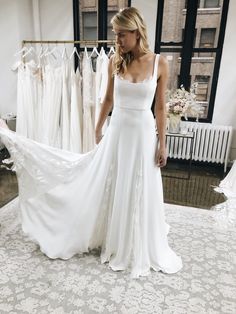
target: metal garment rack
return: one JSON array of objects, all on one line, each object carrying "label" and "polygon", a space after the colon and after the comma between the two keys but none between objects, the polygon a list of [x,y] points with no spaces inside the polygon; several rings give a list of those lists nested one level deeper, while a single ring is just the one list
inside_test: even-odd
[{"label": "metal garment rack", "polygon": [[79,44],[87,45],[104,44],[115,44],[115,40],[74,40],[76,41],[72,40],[23,40],[22,42],[22,46],[24,46],[26,44],[70,44],[81,45]]}]

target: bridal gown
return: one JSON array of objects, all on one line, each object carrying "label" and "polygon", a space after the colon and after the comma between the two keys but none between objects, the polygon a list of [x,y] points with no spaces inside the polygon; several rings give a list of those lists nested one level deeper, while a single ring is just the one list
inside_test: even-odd
[{"label": "bridal gown", "polygon": [[157,54],[152,77],[138,83],[133,83],[115,75],[114,80],[114,106],[109,126],[99,144],[91,151],[84,154],[78,154],[55,148],[33,141],[4,128],[0,128],[0,136],[8,149],[14,162],[14,167],[17,174],[19,186],[19,200],[22,226],[23,230],[31,239],[39,244],[41,251],[51,258],[68,259],[77,253],[86,252],[94,248],[101,248],[101,263],[109,262],[110,268],[115,271],[120,270],[129,270],[133,279],[150,274],[150,270],[161,271],[165,273],[174,273],[182,269],[182,261],[169,246],[167,236],[169,228],[165,221],[162,182],[160,170],[155,164],[154,157],[156,146],[156,141],[155,123],[151,108],[157,82],[157,67],[159,56]]}]

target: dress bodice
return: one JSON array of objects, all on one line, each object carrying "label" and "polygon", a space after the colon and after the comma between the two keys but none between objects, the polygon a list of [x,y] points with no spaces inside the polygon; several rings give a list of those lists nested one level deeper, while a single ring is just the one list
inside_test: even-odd
[{"label": "dress bodice", "polygon": [[134,110],[150,110],[151,108],[153,99],[155,94],[157,82],[157,66],[159,58],[158,53],[155,58],[153,74],[151,77],[139,82],[134,83],[128,80],[122,78],[118,75],[115,75],[114,84],[114,109],[115,107]]}]

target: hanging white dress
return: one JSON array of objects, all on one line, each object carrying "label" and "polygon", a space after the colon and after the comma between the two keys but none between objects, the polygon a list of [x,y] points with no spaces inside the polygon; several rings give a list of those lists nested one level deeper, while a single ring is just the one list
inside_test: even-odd
[{"label": "hanging white dress", "polygon": [[34,129],[35,133],[34,135],[34,139],[39,142],[42,142],[43,134],[43,130],[44,128],[42,127],[44,124],[45,123],[43,119],[43,70],[41,62],[40,62],[37,67],[37,82],[35,100],[36,104],[35,109],[35,118]]},{"label": "hanging white dress", "polygon": [[[108,78],[108,69],[109,59],[105,52],[105,51],[102,47],[100,54],[97,59],[96,74],[96,98],[95,119],[95,126],[96,126],[101,111],[102,103],[105,97],[106,90]],[[103,126],[102,130],[102,134],[104,134],[107,127],[107,120],[106,120]]]},{"label": "hanging white dress", "polygon": [[71,96],[70,95],[70,91],[71,93],[70,87],[71,69],[70,60],[63,60],[62,67],[61,66],[62,74],[62,94],[61,115],[61,129],[62,149],[69,150],[70,148],[70,105],[71,107],[70,100]]},{"label": "hanging white dress", "polygon": [[107,262],[114,271],[119,270],[130,269],[132,278],[150,274],[150,269],[160,270],[166,273],[173,273],[179,271],[182,267],[182,261],[168,245],[167,235],[169,227],[165,222],[162,182],[160,170],[155,164],[154,158],[157,140],[156,141],[155,123],[151,109],[152,103],[156,88],[157,76],[157,65],[151,78],[139,83],[132,83],[115,76],[114,81],[114,107],[109,126],[98,146],[87,154],[76,154],[37,143],[6,129],[0,128],[0,136],[10,152],[16,169],[19,185],[19,197],[23,231],[40,245],[41,250],[49,257],[67,259],[80,252],[86,252],[93,248],[101,247],[101,263]]},{"label": "hanging white dress", "polygon": [[16,132],[29,138],[35,139],[35,124],[37,100],[37,82],[38,78],[37,73],[37,66],[33,60],[26,63],[20,62],[13,66],[13,69],[18,70],[17,89],[17,113],[16,128]]},{"label": "hanging white dress", "polygon": [[74,70],[71,70],[71,106],[70,127],[70,151],[77,153],[82,153],[82,136],[83,124],[82,126],[83,120],[82,102],[81,85],[81,81],[82,79],[78,67],[75,73]]},{"label": "hanging white dress", "polygon": [[82,70],[83,86],[82,90],[83,100],[83,152],[85,153],[91,150],[95,147],[95,126],[94,128],[95,122],[94,116],[95,100],[95,74],[93,71],[92,66],[91,59],[88,55],[87,50],[85,49],[82,62]]},{"label": "hanging white dress", "polygon": [[25,116],[27,113],[25,103],[25,99],[26,92],[24,91],[26,87],[26,85],[24,81],[24,65],[23,63],[19,61],[13,65],[12,70],[15,71],[17,70],[17,112],[16,127],[16,131],[17,133],[27,137],[27,123],[25,123]]},{"label": "hanging white dress", "polygon": [[51,146],[61,148],[61,143],[60,120],[61,109],[62,95],[62,67],[55,67],[51,64],[47,64],[47,65],[43,67],[43,95],[42,118],[41,124],[42,136],[42,142]]},{"label": "hanging white dress", "polygon": [[101,51],[98,57],[97,56],[96,67],[95,84],[95,91],[96,89],[95,98],[95,127],[97,123],[100,111],[100,91],[102,79],[102,72],[103,54],[104,48],[102,47]]}]

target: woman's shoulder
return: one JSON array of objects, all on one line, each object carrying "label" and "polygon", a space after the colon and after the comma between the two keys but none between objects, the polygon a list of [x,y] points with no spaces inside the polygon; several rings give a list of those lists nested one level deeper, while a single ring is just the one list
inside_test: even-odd
[{"label": "woman's shoulder", "polygon": [[157,66],[162,66],[166,67],[164,66],[168,65],[168,61],[166,57],[160,54],[156,53],[152,53],[154,52],[150,53],[150,59],[154,58],[157,59],[158,59],[156,63]]},{"label": "woman's shoulder", "polygon": [[156,66],[157,66],[158,76],[158,80],[161,76],[163,77],[167,77],[168,75],[168,71],[169,67],[167,58],[164,56],[159,54],[159,59]]},{"label": "woman's shoulder", "polygon": [[159,56],[159,63],[158,61],[159,65],[165,66],[168,65],[168,61],[166,57],[160,54],[156,54]]}]

